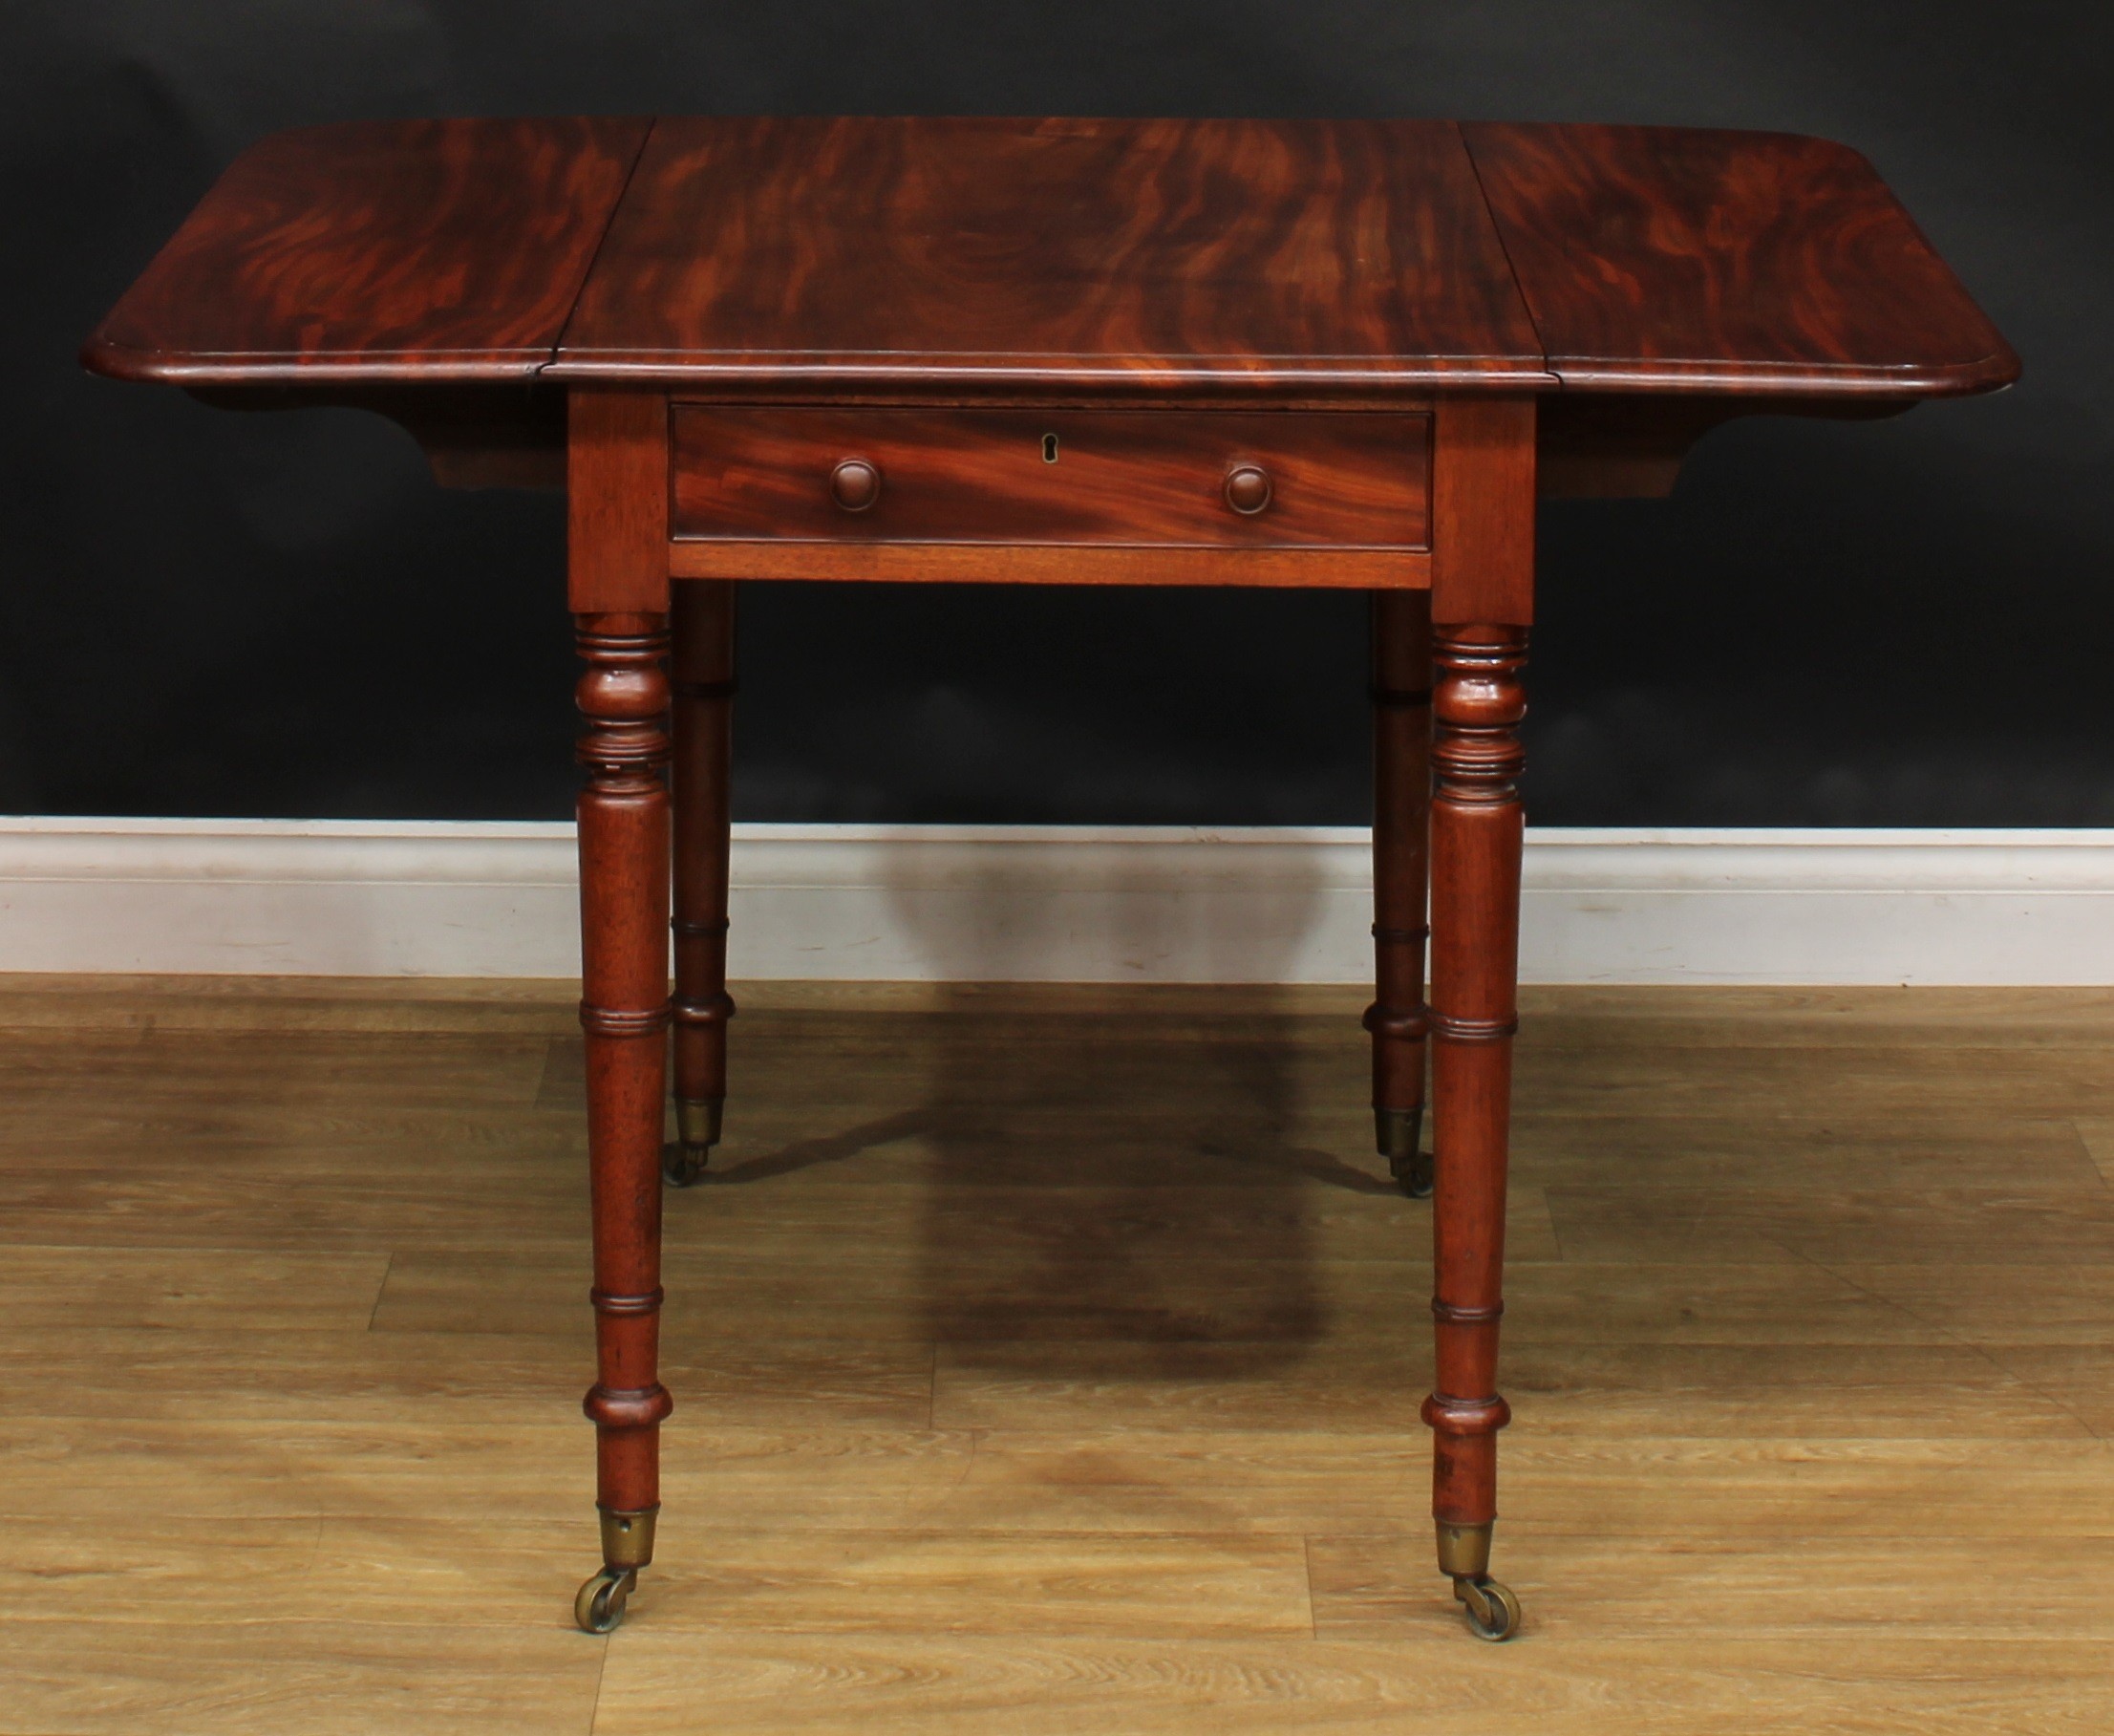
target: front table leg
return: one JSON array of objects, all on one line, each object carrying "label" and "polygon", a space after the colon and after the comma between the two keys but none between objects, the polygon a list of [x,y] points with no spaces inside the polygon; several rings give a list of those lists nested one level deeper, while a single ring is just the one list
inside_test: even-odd
[{"label": "front table leg", "polygon": [[1505,1202],[1512,1037],[1516,1027],[1517,934],[1523,820],[1518,791],[1526,631],[1511,626],[1441,626],[1436,632],[1436,739],[1433,747],[1431,1023],[1435,1106],[1436,1388],[1421,1409],[1435,1435],[1434,1511],[1441,1571],[1450,1576],[1476,1633],[1490,1640],[1508,1638],[1520,1620],[1518,1599],[1488,1575],[1495,1503],[1497,1432],[1510,1417],[1496,1385]]},{"label": "front table leg", "polygon": [[598,1498],[604,1568],[582,1586],[574,1613],[584,1630],[606,1634],[619,1623],[639,1570],[651,1562],[658,1504],[658,1425],[673,1406],[657,1378],[663,1106],[668,1019],[669,798],[662,775],[669,756],[666,616],[654,614],[577,615],[577,646],[587,666],[576,691],[585,724],[578,752],[587,774],[578,804],[583,954],[582,1023],[585,1028],[598,1377],[583,1406],[597,1427]]}]

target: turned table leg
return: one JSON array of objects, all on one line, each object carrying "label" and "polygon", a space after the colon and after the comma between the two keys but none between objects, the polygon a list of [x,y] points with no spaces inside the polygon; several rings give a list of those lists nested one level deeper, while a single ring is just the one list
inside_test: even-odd
[{"label": "turned table leg", "polygon": [[1419,1149],[1423,1112],[1427,1018],[1423,992],[1430,789],[1431,626],[1428,591],[1374,591],[1370,614],[1375,789],[1373,839],[1376,997],[1363,1018],[1372,1039],[1373,1102],[1377,1150],[1388,1162],[1390,1172],[1409,1196],[1421,1199],[1432,1192],[1431,1160]]},{"label": "turned table leg", "polygon": [[639,1569],[651,1562],[658,1504],[658,1425],[673,1407],[657,1376],[661,1201],[660,1173],[668,1011],[669,803],[662,776],[669,750],[666,616],[643,613],[577,615],[577,643],[587,667],[577,689],[584,726],[578,753],[587,772],[578,804],[583,954],[582,1022],[585,1029],[598,1376],[583,1406],[597,1427],[598,1491],[604,1568],[582,1586],[574,1613],[583,1629],[608,1633],[621,1618]]},{"label": "turned table leg", "polygon": [[727,1022],[737,1010],[725,988],[730,828],[729,802],[735,587],[731,581],[688,580],[673,584],[672,598],[673,911],[674,975],[673,1065],[677,1138],[664,1152],[664,1176],[673,1186],[690,1186],[700,1177],[720,1136],[726,1086]]},{"label": "turned table leg", "polygon": [[1512,1036],[1516,1026],[1517,930],[1523,822],[1518,791],[1526,630],[1511,626],[1441,626],[1436,636],[1437,685],[1431,851],[1433,945],[1431,1000],[1435,1113],[1436,1385],[1421,1413],[1435,1431],[1434,1504],[1441,1571],[1450,1575],[1476,1632],[1494,1640],[1508,1637],[1520,1619],[1517,1599],[1488,1575],[1495,1500],[1497,1433],[1510,1414],[1496,1386],[1505,1202]]}]

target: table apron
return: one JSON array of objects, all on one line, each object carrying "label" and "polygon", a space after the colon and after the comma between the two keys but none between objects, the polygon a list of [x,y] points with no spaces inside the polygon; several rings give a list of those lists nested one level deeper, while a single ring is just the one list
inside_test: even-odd
[{"label": "table apron", "polygon": [[668,552],[668,573],[674,579],[794,579],[842,581],[1257,587],[1428,590],[1433,564],[1428,551],[1395,549],[1243,549],[1092,545],[807,543],[777,539],[671,542]]}]

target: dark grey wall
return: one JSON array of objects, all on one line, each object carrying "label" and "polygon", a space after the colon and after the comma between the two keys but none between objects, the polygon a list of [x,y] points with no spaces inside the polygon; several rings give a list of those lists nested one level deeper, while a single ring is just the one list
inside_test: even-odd
[{"label": "dark grey wall", "polygon": [[[317,119],[456,112],[787,110],[1420,115],[1744,125],[1829,134],[1869,153],[2027,360],[2020,388],[1870,425],[1751,421],[1711,437],[1669,503],[1570,504],[1544,509],[1543,611],[1532,672],[1530,815],[1544,824],[2114,824],[2114,497],[2109,419],[2114,108],[2105,0],[956,0],[920,6],[637,0],[11,0],[0,80],[5,416],[0,416],[0,810],[318,816],[544,816],[566,811],[573,774],[558,505],[540,496],[440,494],[404,436],[357,414],[222,415],[170,392],[88,379],[71,360],[77,342],[230,157],[264,131]],[[1361,606],[1352,596],[751,587],[746,595],[737,810],[747,818],[1351,823],[1365,817]]]}]

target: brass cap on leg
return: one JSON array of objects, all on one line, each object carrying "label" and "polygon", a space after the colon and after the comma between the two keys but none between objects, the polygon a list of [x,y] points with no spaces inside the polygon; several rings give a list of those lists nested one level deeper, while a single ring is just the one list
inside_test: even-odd
[{"label": "brass cap on leg", "polygon": [[1402,1168],[1416,1157],[1421,1130],[1422,1109],[1420,1105],[1410,1109],[1375,1108],[1377,1151],[1388,1160],[1392,1171],[1399,1175]]},{"label": "brass cap on leg", "polygon": [[599,1509],[603,1558],[609,1568],[634,1571],[651,1563],[658,1505],[651,1508],[629,1511]]},{"label": "brass cap on leg", "polygon": [[1410,1109],[1375,1108],[1377,1151],[1387,1159],[1391,1175],[1411,1198],[1425,1198],[1432,1192],[1432,1162],[1429,1154],[1419,1150],[1423,1111],[1421,1106]]},{"label": "brass cap on leg", "polygon": [[1522,1615],[1520,1598],[1507,1587],[1488,1575],[1493,1525],[1489,1522],[1474,1525],[1458,1525],[1441,1521],[1437,1526],[1439,1571],[1452,1578],[1454,1597],[1463,1604],[1469,1627],[1478,1638],[1498,1643],[1509,1639],[1518,1631]]},{"label": "brass cap on leg", "polygon": [[686,1147],[709,1148],[721,1141],[724,1098],[700,1100],[676,1099],[675,1105],[678,1138]]},{"label": "brass cap on leg", "polygon": [[663,1147],[662,1169],[664,1179],[673,1187],[687,1188],[702,1180],[707,1171],[710,1150],[721,1138],[723,1098],[696,1099],[675,1099],[677,1140]]},{"label": "brass cap on leg", "polygon": [[1458,1525],[1441,1521],[1437,1527],[1439,1572],[1458,1579],[1476,1579],[1487,1576],[1491,1554],[1493,1525],[1490,1521],[1478,1525]]}]

